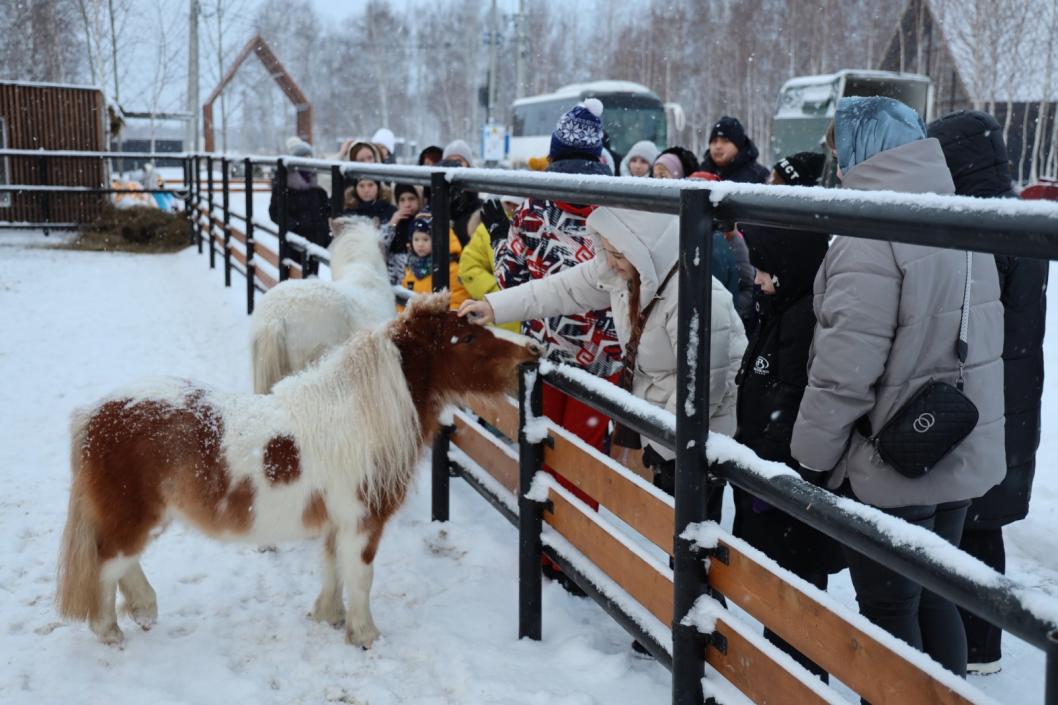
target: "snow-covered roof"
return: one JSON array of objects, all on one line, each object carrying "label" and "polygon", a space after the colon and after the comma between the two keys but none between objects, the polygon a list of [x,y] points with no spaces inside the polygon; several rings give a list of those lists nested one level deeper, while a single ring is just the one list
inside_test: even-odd
[{"label": "snow-covered roof", "polygon": [[28,81],[0,79],[0,84],[7,85],[42,88],[51,88],[74,89],[96,91],[102,91],[100,87],[92,85],[69,84],[63,83],[38,82]]},{"label": "snow-covered roof", "polygon": [[852,76],[866,78],[913,80],[929,81],[928,77],[923,75],[904,72],[900,72],[864,69],[844,69],[835,73],[799,76],[786,81],[783,85],[783,89],[819,85],[830,85],[844,76]]},{"label": "snow-covered roof", "polygon": [[565,85],[551,93],[523,98],[514,101],[513,105],[521,105],[552,100],[562,98],[577,98],[586,93],[637,93],[657,97],[655,93],[642,84],[628,81],[608,80],[597,81]]},{"label": "snow-covered roof", "polygon": [[1058,39],[1058,3],[1052,0],[926,0],[971,100],[982,101],[1004,101],[1027,102],[1058,99],[1058,52],[1053,45]]}]

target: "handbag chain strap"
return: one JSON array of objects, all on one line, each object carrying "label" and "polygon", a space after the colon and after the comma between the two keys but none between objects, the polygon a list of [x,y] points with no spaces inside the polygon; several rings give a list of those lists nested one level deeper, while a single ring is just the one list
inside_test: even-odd
[{"label": "handbag chain strap", "polygon": [[972,252],[966,251],[966,272],[958,342],[956,346],[956,351],[959,362],[959,371],[957,381],[957,388],[962,392],[964,384],[964,370],[968,354],[968,339],[969,311],[971,303],[972,261]]}]

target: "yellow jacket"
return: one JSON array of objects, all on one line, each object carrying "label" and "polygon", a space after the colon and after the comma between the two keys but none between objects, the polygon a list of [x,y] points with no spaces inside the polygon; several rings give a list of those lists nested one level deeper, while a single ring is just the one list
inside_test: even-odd
[{"label": "yellow jacket", "polygon": [[[486,294],[501,290],[494,275],[494,252],[489,234],[483,223],[477,227],[462,254],[459,261],[459,277],[465,287],[469,297],[475,300],[483,300]],[[516,333],[521,332],[520,322],[512,322],[498,326]]]},{"label": "yellow jacket", "polygon": [[[450,307],[454,309],[458,308],[460,304],[468,298],[468,294],[460,280],[459,273],[459,262],[461,258],[462,249],[453,231],[450,231],[449,251],[450,255],[449,274],[449,289],[451,293]],[[424,294],[432,292],[432,274],[417,280],[409,265],[407,266],[402,284],[404,288],[416,293]]]}]

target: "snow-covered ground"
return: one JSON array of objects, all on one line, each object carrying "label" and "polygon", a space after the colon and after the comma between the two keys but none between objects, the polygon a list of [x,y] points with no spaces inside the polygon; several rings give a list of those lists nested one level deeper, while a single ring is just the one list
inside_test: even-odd
[{"label": "snow-covered ground", "polygon": [[[632,658],[627,635],[590,601],[571,597],[549,582],[544,589],[544,641],[517,641],[517,544],[515,530],[461,482],[452,483],[452,521],[442,526],[429,522],[429,478],[422,477],[416,491],[388,528],[379,551],[373,597],[376,620],[384,636],[368,653],[345,645],[341,633],[306,619],[319,582],[318,547],[312,543],[282,545],[274,552],[212,541],[174,524],[145,554],[144,567],[159,595],[159,624],[149,632],[138,631],[123,619],[128,642],[122,651],[99,644],[85,625],[61,623],[53,606],[55,556],[65,514],[68,483],[68,422],[70,411],[137,377],[165,374],[194,378],[224,389],[250,390],[248,322],[241,285],[225,291],[222,277],[191,249],[174,255],[152,256],[74,252],[36,247],[45,238],[31,233],[4,233],[0,241],[0,375],[4,385],[0,442],[0,703],[217,704],[248,703],[548,703],[661,703],[669,699],[669,676],[662,666]],[[1058,432],[1045,432],[1031,517],[1007,530],[1011,576],[1058,594],[1058,477],[1052,459],[1058,457]],[[1003,673],[972,681],[1001,702],[1035,705],[1042,702],[1043,657],[1037,650],[1007,637]],[[1044,429],[1053,429],[1058,408],[1058,373],[1051,373],[1046,387]],[[1048,350],[1049,372],[1058,361],[1058,314],[1052,312]],[[855,604],[846,575],[837,578],[831,592],[842,604]]]}]

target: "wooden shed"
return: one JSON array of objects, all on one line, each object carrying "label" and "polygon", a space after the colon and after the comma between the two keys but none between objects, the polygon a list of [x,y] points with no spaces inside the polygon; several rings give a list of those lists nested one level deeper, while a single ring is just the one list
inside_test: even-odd
[{"label": "wooden shed", "polygon": [[[7,149],[104,151],[106,147],[106,110],[102,91],[95,87],[77,85],[0,81],[0,144]],[[83,223],[93,221],[98,214],[103,197],[98,195],[17,193],[0,194],[0,221],[36,223]],[[107,171],[103,160],[85,159],[41,159],[34,157],[1,157],[0,179],[10,184],[42,185],[105,186]]]},{"label": "wooden shed", "polygon": [[1022,183],[1034,181],[1040,176],[1058,175],[1058,55],[1053,50],[1053,27],[1058,26],[1058,7],[1053,0],[1021,0],[1005,3],[983,3],[972,0],[907,0],[895,32],[889,37],[879,69],[927,74],[933,81],[934,115],[938,117],[960,109],[979,109],[993,114],[1002,126],[1015,180]]}]

